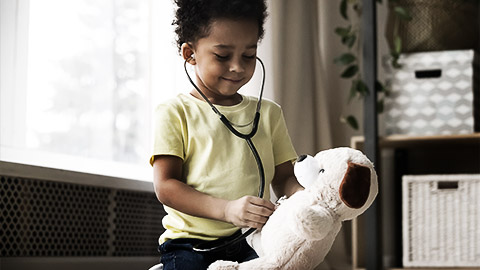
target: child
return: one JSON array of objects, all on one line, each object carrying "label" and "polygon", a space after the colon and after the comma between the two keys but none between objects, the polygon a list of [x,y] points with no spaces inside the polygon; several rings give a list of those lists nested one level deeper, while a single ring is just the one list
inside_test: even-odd
[{"label": "child", "polygon": [[[162,221],[166,230],[159,238],[161,257],[164,269],[206,269],[210,263],[220,259],[242,262],[258,257],[244,240],[228,246],[225,250],[206,252],[197,252],[192,249],[196,245],[219,239],[229,239],[240,234],[239,228],[261,228],[276,208],[270,201],[269,187],[271,183],[276,196],[291,195],[302,188],[294,177],[292,161],[296,159],[296,154],[290,140],[281,109],[276,103],[266,100],[262,102],[258,129],[252,140],[258,151],[264,166],[266,185],[264,199],[256,197],[259,189],[259,172],[253,155],[246,142],[229,131],[195,88],[188,94],[180,94],[175,98],[158,106],[156,113],[154,149],[150,162],[153,166],[155,193],[168,214]],[[182,56],[195,70],[195,83],[208,99],[240,132],[250,133],[257,103],[257,98],[242,95],[237,92],[252,78],[255,69],[257,45],[264,32],[263,26],[266,15],[265,0],[176,0],[177,8],[175,21],[178,47]]]}]

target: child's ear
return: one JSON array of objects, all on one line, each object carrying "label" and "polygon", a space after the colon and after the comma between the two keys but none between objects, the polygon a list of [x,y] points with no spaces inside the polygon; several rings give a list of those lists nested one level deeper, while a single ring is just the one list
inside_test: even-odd
[{"label": "child's ear", "polygon": [[196,63],[196,61],[194,57],[194,51],[191,45],[187,43],[183,43],[181,47],[181,53],[184,60],[193,65],[197,64]]}]

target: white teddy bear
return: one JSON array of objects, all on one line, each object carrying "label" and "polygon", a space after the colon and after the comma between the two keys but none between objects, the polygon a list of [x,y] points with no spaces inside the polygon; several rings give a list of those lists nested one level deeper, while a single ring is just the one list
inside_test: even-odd
[{"label": "white teddy bear", "polygon": [[302,269],[312,269],[322,262],[329,251],[342,225],[342,221],[352,219],[363,213],[373,202],[378,192],[377,176],[372,163],[362,152],[345,147],[321,151],[315,157],[309,156],[300,156],[294,167],[296,178],[306,189],[296,193],[289,198],[282,201],[278,208],[271,216],[260,232],[255,232],[248,240],[259,256],[259,258],[242,263],[223,261],[217,261],[210,265],[209,269],[270,269],[290,269],[295,270]]}]

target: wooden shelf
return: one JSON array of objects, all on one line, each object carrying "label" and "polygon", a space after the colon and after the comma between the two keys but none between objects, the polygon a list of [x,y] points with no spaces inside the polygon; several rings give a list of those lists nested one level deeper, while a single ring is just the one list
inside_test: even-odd
[{"label": "wooden shelf", "polygon": [[[469,270],[478,269],[478,267],[464,268],[466,267],[448,267],[450,268],[444,267],[431,267],[427,268],[423,267],[424,268],[386,268],[389,270]],[[367,270],[364,268],[354,268],[354,270]]]},{"label": "wooden shelf", "polygon": [[423,267],[424,268],[389,268],[389,270],[467,270],[478,269],[478,267],[431,267],[427,268]]},{"label": "wooden shelf", "polygon": [[[476,133],[460,135],[447,135],[425,136],[394,135],[383,137],[379,137],[378,143],[380,148],[386,148],[415,147],[422,144],[422,147],[431,146],[437,146],[445,143],[462,145],[467,144],[473,144],[480,147],[480,133]],[[351,140],[351,147],[357,149],[363,149],[364,145],[364,136],[354,136]]]},{"label": "wooden shelf", "polygon": [[[469,268],[463,267],[431,267],[427,268],[423,267],[424,268],[386,268],[389,270],[469,270],[478,269],[478,267],[467,267]],[[364,268],[354,268],[354,270],[367,270]]]}]

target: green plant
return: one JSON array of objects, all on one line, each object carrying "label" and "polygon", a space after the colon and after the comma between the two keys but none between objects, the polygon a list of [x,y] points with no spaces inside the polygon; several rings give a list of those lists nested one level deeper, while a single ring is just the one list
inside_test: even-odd
[{"label": "green plant", "polygon": [[[361,48],[358,44],[358,37],[360,33],[359,20],[361,16],[361,0],[341,0],[339,10],[342,18],[348,22],[347,26],[335,28],[335,33],[341,38],[341,42],[348,50],[334,59],[334,63],[343,66],[345,70],[340,74],[341,78],[351,80],[348,102],[349,104],[353,98],[358,98],[362,99],[371,92],[361,77],[361,67],[358,56]],[[402,41],[398,33],[398,23],[394,27],[394,46],[390,50],[391,62],[393,68],[400,68],[398,61],[402,48]],[[390,93],[384,83],[377,81],[375,87],[378,98],[377,112],[382,114],[383,110],[384,98]],[[412,18],[407,9],[399,5],[397,0],[389,0],[395,15],[402,20],[411,20]],[[352,115],[342,116],[341,121],[344,122],[357,131],[359,127],[356,117]],[[355,11],[356,17],[354,18],[348,15],[350,9]],[[382,0],[377,0],[377,3],[382,3]]]}]

